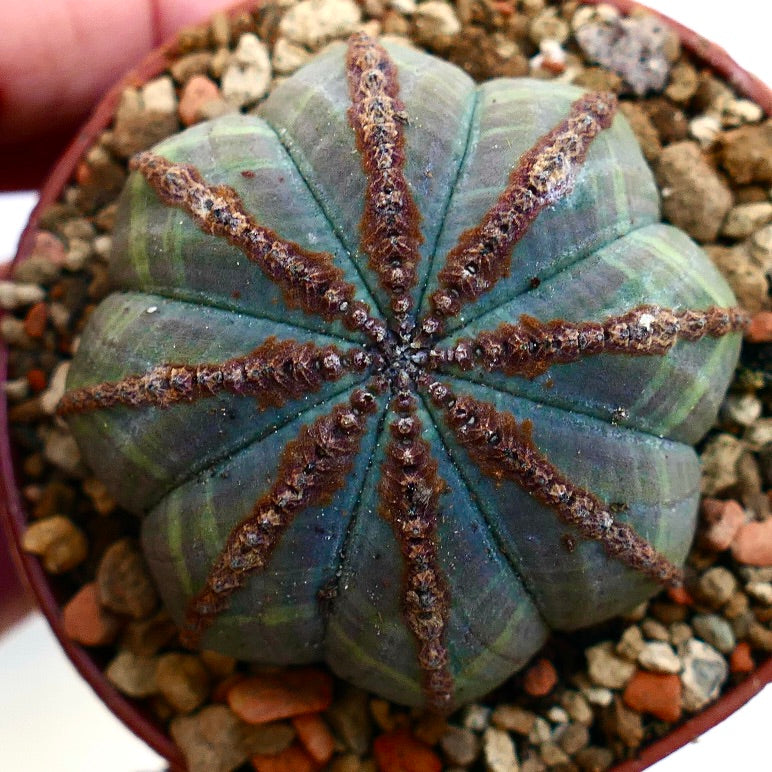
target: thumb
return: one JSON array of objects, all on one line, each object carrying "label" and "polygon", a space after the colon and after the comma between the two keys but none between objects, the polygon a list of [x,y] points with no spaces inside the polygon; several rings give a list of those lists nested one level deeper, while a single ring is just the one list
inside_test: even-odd
[{"label": "thumb", "polygon": [[3,33],[0,37],[0,168],[4,169],[3,188],[12,187],[13,167],[31,167],[60,148],[64,140],[111,85],[145,54],[182,26],[200,21],[216,10],[228,4],[227,0],[61,0],[25,0],[18,2],[4,2]]}]

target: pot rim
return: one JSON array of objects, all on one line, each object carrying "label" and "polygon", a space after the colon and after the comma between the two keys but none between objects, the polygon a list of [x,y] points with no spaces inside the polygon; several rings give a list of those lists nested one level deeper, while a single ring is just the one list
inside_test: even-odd
[{"label": "pot rim", "polygon": [[[112,686],[86,649],[70,639],[64,631],[61,609],[39,560],[21,549],[21,541],[27,521],[21,501],[11,458],[10,437],[7,428],[0,435],[0,518],[7,535],[10,551],[24,584],[30,589],[56,637],[75,668],[109,709],[134,733],[168,761],[173,772],[185,770],[185,763],[181,751],[166,733],[162,731],[148,713]],[[57,200],[95,139],[110,124],[124,89],[130,86],[140,86],[163,71],[178,51],[178,34],[150,53],[110,89],[100,101],[48,175],[22,235],[12,265],[25,259],[32,251],[38,221],[43,211]],[[768,657],[741,683],[728,691],[714,703],[642,750],[635,759],[627,760],[613,767],[612,772],[640,772],[718,724],[747,702],[772,680],[772,657]],[[772,112],[772,89],[737,64],[723,48],[669,17],[633,0],[581,0],[586,5],[612,4],[625,15],[640,10],[654,14],[677,32],[683,46],[727,81],[737,92],[759,104],[769,116]],[[224,10],[229,15],[259,8],[265,0],[244,0]],[[0,344],[0,381],[6,380],[7,350]],[[7,427],[7,410],[5,396],[0,393],[0,427]]]}]

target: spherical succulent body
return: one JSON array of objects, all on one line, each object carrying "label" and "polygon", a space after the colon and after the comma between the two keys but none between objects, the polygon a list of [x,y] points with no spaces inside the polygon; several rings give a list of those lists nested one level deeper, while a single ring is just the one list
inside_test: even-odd
[{"label": "spherical succulent body", "polygon": [[185,642],[250,660],[288,664],[326,660],[340,676],[399,702],[446,710],[485,693],[523,665],[554,630],[571,630],[616,615],[652,594],[659,583],[675,583],[693,535],[700,470],[691,444],[705,433],[731,376],[745,319],[727,286],[695,243],[659,220],[657,188],[613,96],[534,80],[495,80],[477,87],[461,71],[424,53],[359,36],[328,51],[277,88],[255,116],[230,116],[195,126],[137,157],[121,203],[110,270],[117,290],[94,312],[72,365],[60,412],[70,423],[90,464],[122,504],[142,515],[145,556]]}]

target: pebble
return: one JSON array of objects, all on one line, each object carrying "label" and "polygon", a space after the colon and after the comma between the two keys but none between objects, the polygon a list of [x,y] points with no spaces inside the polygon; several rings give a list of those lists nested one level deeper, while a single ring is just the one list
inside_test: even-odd
[{"label": "pebble", "polygon": [[524,735],[528,735],[533,728],[536,717],[535,713],[520,706],[507,704],[499,704],[493,711],[490,718],[492,724],[496,727]]},{"label": "pebble", "polygon": [[442,763],[440,759],[429,746],[419,741],[406,729],[399,729],[393,732],[382,734],[375,738],[373,745],[373,754],[378,768],[384,770],[395,770],[395,772],[440,772],[442,768]]},{"label": "pebble", "polygon": [[745,185],[751,183],[772,184],[772,119],[763,124],[745,126],[723,134],[720,141],[721,146],[720,163],[738,185]]},{"label": "pebble", "polygon": [[49,380],[48,385],[44,392],[40,396],[40,404],[43,412],[49,415],[53,415],[59,402],[65,391],[67,375],[69,370],[69,361],[62,361],[55,368]]},{"label": "pebble", "polygon": [[145,110],[171,115],[175,113],[177,108],[177,101],[173,82],[171,77],[167,76],[163,76],[147,82],[142,88],[141,93],[143,106]]},{"label": "pebble", "polygon": [[604,717],[603,724],[607,733],[619,738],[627,748],[634,749],[641,744],[644,734],[643,722],[641,713],[628,708],[619,696],[615,696]]},{"label": "pebble", "polygon": [[745,427],[752,425],[762,415],[762,403],[754,394],[729,394],[722,405],[722,413],[727,419]]},{"label": "pebble", "polygon": [[721,131],[721,121],[714,115],[702,115],[694,118],[689,122],[689,135],[698,141],[702,148],[707,148],[711,147],[718,137]]},{"label": "pebble", "polygon": [[661,189],[663,215],[673,224],[685,231],[696,240],[703,243],[714,241],[718,235],[723,220],[732,205],[732,193],[704,157],[698,145],[688,140],[669,145],[662,150],[654,173]]},{"label": "pebble", "polygon": [[359,756],[364,755],[368,750],[373,732],[371,716],[368,707],[368,693],[354,687],[348,687],[340,698],[338,697],[327,712],[326,715],[336,734],[343,744]]},{"label": "pebble", "polygon": [[561,731],[557,740],[561,749],[570,756],[572,756],[589,744],[590,736],[587,726],[582,723],[570,723]]},{"label": "pebble", "polygon": [[318,764],[323,766],[327,764],[334,754],[336,742],[327,724],[319,714],[310,713],[297,716],[292,718],[292,725],[301,744],[312,759]]},{"label": "pebble", "polygon": [[[173,104],[166,103],[163,110],[147,109],[143,103],[143,95],[134,88],[128,87],[122,94],[120,104],[116,112],[111,138],[111,147],[118,156],[125,159],[156,144],[179,130],[176,99]],[[154,100],[163,104],[162,100],[155,100],[155,95],[151,89],[151,96]]]},{"label": "pebble", "polygon": [[636,669],[635,665],[615,655],[613,641],[605,641],[585,650],[590,679],[597,685],[611,689],[619,689],[624,687],[627,682],[633,675]]},{"label": "pebble", "polygon": [[326,710],[332,702],[332,679],[328,673],[314,668],[301,668],[274,673],[266,673],[255,675],[240,681],[231,688],[227,695],[228,703],[235,714],[248,723],[259,724],[307,713]]},{"label": "pebble", "polygon": [[474,703],[464,707],[462,714],[462,725],[467,728],[477,732],[482,732],[488,727],[491,719],[491,708]]},{"label": "pebble", "polygon": [[204,75],[208,72],[212,57],[210,53],[206,51],[197,51],[183,56],[171,63],[169,69],[170,73],[176,82],[180,84],[185,84],[188,80],[197,75]]},{"label": "pebble", "polygon": [[238,767],[254,753],[279,753],[291,744],[294,737],[294,730],[289,725],[282,723],[259,726],[250,726],[242,722],[225,705],[209,705],[194,715],[177,717],[170,723],[170,734],[185,756],[188,772],[229,772]]},{"label": "pebble", "polygon": [[51,282],[59,276],[60,271],[59,267],[63,264],[66,253],[64,243],[51,232],[44,230],[38,230],[35,235],[32,252],[29,258],[13,266],[12,276],[15,281],[36,284],[46,284]]},{"label": "pebble", "polygon": [[693,97],[697,90],[699,83],[699,76],[694,66],[686,60],[681,60],[674,65],[670,72],[670,81],[667,86],[664,93],[670,99],[675,102],[682,103],[686,103]]},{"label": "pebble", "polygon": [[751,645],[746,641],[740,641],[737,645],[729,657],[729,668],[731,673],[751,673],[755,668],[755,662],[751,653]]},{"label": "pebble", "polygon": [[[772,444],[772,417],[764,417],[746,430],[743,438],[749,449],[755,452],[760,452],[765,445]],[[768,312],[768,323],[772,330],[772,312]],[[754,325],[752,320],[751,326]]]},{"label": "pebble", "polygon": [[430,43],[437,38],[456,36],[461,30],[461,23],[451,5],[443,0],[426,0],[417,5],[413,17],[416,33],[421,40]]},{"label": "pebble", "polygon": [[701,492],[704,496],[713,496],[719,492],[734,485],[737,481],[737,463],[744,450],[742,443],[734,437],[724,432],[715,436],[706,446],[700,457],[702,472]]},{"label": "pebble", "polygon": [[235,670],[237,662],[235,658],[212,650],[205,650],[198,653],[200,658],[210,674],[217,678],[225,678],[233,674]]},{"label": "pebble", "polygon": [[760,522],[756,521],[746,523],[739,529],[731,546],[732,555],[738,562],[759,567],[772,567],[772,518],[768,518]]},{"label": "pebble", "polygon": [[766,652],[772,652],[772,630],[757,622],[750,622],[748,629],[748,638],[752,646]]},{"label": "pebble", "polygon": [[636,94],[640,96],[650,91],[660,92],[667,83],[671,65],[678,43],[676,34],[655,17],[647,15],[618,18],[608,21],[596,21],[584,23],[574,29],[576,40],[587,57],[592,61],[603,65],[620,75]]},{"label": "pebble", "polygon": [[84,475],[85,469],[78,446],[72,434],[67,430],[56,427],[48,433],[44,446],[44,456],[49,462],[69,475],[75,477]]},{"label": "pebble", "polygon": [[42,301],[46,295],[44,288],[37,284],[27,283],[22,283],[2,280],[0,283],[0,308],[7,310],[12,310],[35,303]]},{"label": "pebble", "polygon": [[772,604],[772,582],[751,582],[746,585],[746,590],[750,596],[761,603],[768,605]]},{"label": "pebble", "polygon": [[253,754],[250,759],[252,767],[256,772],[316,772],[317,766],[312,757],[300,745],[294,744],[276,754]]},{"label": "pebble", "polygon": [[728,569],[718,566],[707,570],[700,578],[698,583],[698,587],[701,598],[715,608],[719,608],[727,602],[737,588],[737,581],[732,573]]},{"label": "pebble", "polygon": [[468,766],[473,763],[480,753],[480,742],[476,734],[468,729],[449,725],[440,740],[440,747],[445,758],[449,763],[464,767]]},{"label": "pebble", "polygon": [[229,104],[238,107],[242,107],[254,104],[267,93],[271,80],[271,64],[267,46],[251,33],[245,33],[241,37],[229,65],[225,69],[221,80],[222,95]]},{"label": "pebble", "polygon": [[724,125],[728,127],[738,126],[744,123],[756,123],[762,120],[765,115],[761,106],[750,100],[746,99],[739,99],[731,97],[724,103],[722,116]]},{"label": "pebble", "polygon": [[88,552],[88,544],[85,534],[69,518],[61,515],[53,515],[29,524],[22,538],[22,547],[25,551],[40,557],[46,572],[53,574],[61,574],[74,568],[84,561]]},{"label": "pebble", "polygon": [[179,113],[180,119],[185,126],[189,126],[201,120],[204,114],[204,107],[211,102],[222,99],[219,88],[216,83],[204,75],[194,75],[186,82],[181,94],[179,106]]},{"label": "pebble", "polygon": [[524,675],[523,686],[526,693],[535,697],[540,697],[545,696],[550,693],[557,683],[558,678],[556,669],[550,661],[544,658],[540,658],[531,666],[526,671]]},{"label": "pebble", "polygon": [[561,749],[559,745],[551,741],[540,744],[539,750],[541,758],[548,767],[552,767],[568,763],[570,760],[566,753]]},{"label": "pebble", "polygon": [[[104,483],[96,477],[89,477],[84,480],[81,487],[88,497],[98,514],[105,516],[111,514],[117,506],[115,501],[109,493]],[[52,387],[57,379],[57,374],[55,371],[52,381]],[[43,403],[46,394],[41,395],[41,403]]]},{"label": "pebble", "polygon": [[158,657],[156,671],[156,683],[159,691],[175,712],[184,714],[192,712],[202,704],[209,694],[210,675],[198,656],[175,652],[171,652]]},{"label": "pebble", "polygon": [[332,39],[344,37],[356,31],[361,21],[361,10],[353,0],[303,0],[290,8],[279,23],[279,33],[289,41],[316,50]]},{"label": "pebble", "polygon": [[575,756],[575,760],[583,772],[604,772],[610,767],[614,760],[613,752],[609,748],[596,746],[589,746],[580,750]]},{"label": "pebble", "polygon": [[650,714],[664,721],[673,722],[678,721],[681,715],[682,683],[677,674],[655,673],[639,670],[627,685],[623,694],[623,699],[626,705],[636,711]]},{"label": "pebble", "polygon": [[772,223],[756,230],[752,235],[750,241],[750,251],[751,257],[761,268],[767,272],[772,271]]},{"label": "pebble", "polygon": [[98,592],[94,581],[82,586],[70,599],[62,609],[62,620],[65,633],[73,640],[87,646],[102,646],[113,642],[116,638],[121,626],[119,618],[108,610],[101,606],[98,599]]},{"label": "pebble", "polygon": [[96,580],[102,604],[119,614],[127,615],[135,619],[141,619],[150,615],[158,605],[158,596],[153,581],[150,576],[143,557],[137,545],[130,539],[122,539],[110,545],[103,555],[96,572]]},{"label": "pebble", "polygon": [[703,529],[700,535],[701,544],[712,551],[722,551],[729,548],[738,530],[746,522],[746,515],[742,506],[736,500],[722,500],[711,498],[704,498],[701,507],[701,514]]},{"label": "pebble", "polygon": [[652,641],[645,644],[638,657],[638,663],[645,669],[656,673],[675,674],[679,673],[681,669],[681,663],[677,655],[669,643],[661,641]]},{"label": "pebble", "polygon": [[178,631],[176,626],[165,610],[160,610],[154,614],[143,619],[130,619],[124,629],[121,641],[122,648],[128,649],[137,655],[146,656],[153,656],[164,646],[174,639]]},{"label": "pebble", "polygon": [[691,623],[696,635],[714,648],[723,653],[729,653],[734,649],[736,641],[731,625],[725,618],[716,614],[698,614],[693,617]]},{"label": "pebble", "polygon": [[573,721],[589,726],[593,720],[594,714],[586,698],[579,692],[572,690],[566,690],[561,697],[561,704],[567,711]]},{"label": "pebble", "polygon": [[570,718],[566,710],[562,707],[558,705],[554,705],[548,709],[545,715],[550,722],[554,724],[569,724]]},{"label": "pebble", "polygon": [[562,45],[568,38],[570,31],[568,23],[560,16],[557,8],[549,7],[543,10],[531,19],[529,26],[529,36],[531,40],[535,45],[539,45],[543,40],[552,40]]},{"label": "pebble", "polygon": [[493,727],[489,727],[484,731],[482,740],[483,748],[483,754],[486,766],[486,772],[518,772],[519,764],[514,743],[506,731]]},{"label": "pebble", "polygon": [[149,696],[157,692],[156,677],[156,658],[152,657],[139,656],[128,650],[120,650],[107,667],[105,671],[106,678],[120,691],[131,697],[140,698]]},{"label": "pebble", "polygon": [[772,220],[772,203],[764,201],[739,204],[731,208],[722,226],[722,235],[729,238],[744,239],[751,235],[754,231]]},{"label": "pebble", "polygon": [[671,644],[677,647],[689,640],[693,635],[693,631],[689,624],[682,622],[675,622],[670,625],[669,631]]},{"label": "pebble", "polygon": [[[765,286],[766,278],[764,269],[751,255],[747,243],[742,243],[732,247],[726,247],[706,244],[705,249],[711,259],[730,285],[736,296],[740,305],[749,313],[754,314],[763,309],[768,303],[767,291]],[[724,470],[726,479],[722,479],[723,487],[730,487],[736,480],[732,480],[735,470],[730,467]],[[712,482],[709,477],[706,482],[711,486]]]},{"label": "pebble", "polygon": [[551,739],[552,735],[551,727],[547,720],[541,716],[537,716],[532,727],[531,731],[528,736],[529,741],[534,745],[538,745]]},{"label": "pebble", "polygon": [[276,42],[273,49],[272,60],[273,67],[276,73],[282,75],[288,75],[294,72],[310,60],[312,55],[304,48],[291,42],[284,38],[279,38]]},{"label": "pebble", "polygon": [[691,639],[684,644],[679,652],[683,662],[683,670],[680,676],[683,688],[682,705],[687,711],[694,712],[701,709],[719,695],[721,688],[728,676],[728,667],[726,661],[722,655],[707,643],[696,639]]},{"label": "pebble", "polygon": [[[641,622],[641,628],[644,636],[649,639],[656,641],[669,641],[669,633],[667,627],[660,621],[651,618],[647,618]],[[652,613],[654,613],[655,607],[652,608]],[[658,612],[660,607],[656,607]]]}]

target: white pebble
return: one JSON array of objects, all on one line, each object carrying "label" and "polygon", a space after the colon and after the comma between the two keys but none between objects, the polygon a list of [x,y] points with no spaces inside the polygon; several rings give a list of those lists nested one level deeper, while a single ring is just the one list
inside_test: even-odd
[{"label": "white pebble", "polygon": [[47,389],[40,395],[40,404],[44,412],[49,415],[53,415],[58,404],[65,392],[66,380],[70,364],[68,360],[58,364],[52,374]]},{"label": "white pebble", "polygon": [[303,47],[293,43],[284,38],[279,38],[274,46],[272,59],[275,72],[281,74],[291,74],[306,63],[311,58],[311,54]]},{"label": "white pebble", "polygon": [[748,593],[756,600],[767,605],[772,604],[772,583],[768,582],[751,582],[744,587]]},{"label": "white pebble", "polygon": [[151,81],[144,85],[141,90],[142,102],[144,109],[169,115],[176,114],[177,106],[177,101],[172,78],[169,76],[162,76]]},{"label": "white pebble", "polygon": [[641,666],[646,669],[653,672],[674,674],[680,672],[681,668],[681,662],[673,649],[669,644],[662,641],[647,642],[638,656],[638,661]]},{"label": "white pebble", "polygon": [[253,104],[267,93],[271,79],[271,64],[267,47],[253,33],[245,33],[241,37],[229,65],[226,68],[222,78],[222,94],[226,101],[233,106],[241,107]]},{"label": "white pebble", "polygon": [[714,143],[721,130],[721,124],[718,118],[713,115],[701,115],[691,120],[689,124],[689,132],[691,136],[699,142],[702,147],[709,147]]},{"label": "white pebble", "polygon": [[422,22],[426,29],[430,29],[432,36],[452,36],[458,34],[461,30],[461,24],[453,8],[447,3],[442,0],[428,0],[418,5],[414,14],[415,19]]},{"label": "white pebble", "polygon": [[17,283],[10,281],[0,281],[0,308],[7,310],[12,310],[19,307],[32,304],[40,301],[45,298],[45,290],[37,284],[29,283]]},{"label": "white pebble", "polygon": [[314,50],[333,39],[347,36],[356,30],[361,20],[361,10],[353,0],[302,0],[298,4],[288,10],[279,25],[279,33],[292,42],[304,45]]}]

